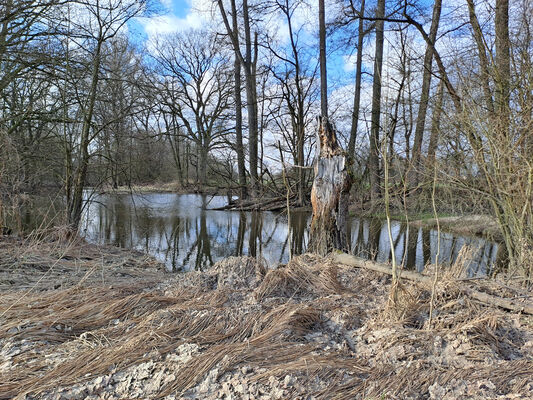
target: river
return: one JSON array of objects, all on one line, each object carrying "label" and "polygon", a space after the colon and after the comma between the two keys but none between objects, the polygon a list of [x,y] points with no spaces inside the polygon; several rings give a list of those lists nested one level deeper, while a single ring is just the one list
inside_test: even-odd
[{"label": "river", "polygon": [[[290,235],[287,215],[283,213],[261,212],[217,211],[210,209],[225,205],[226,197],[189,194],[152,193],[148,194],[106,194],[95,196],[88,206],[82,223],[81,232],[89,242],[107,244],[136,249],[149,253],[164,263],[169,271],[175,272],[208,268],[225,257],[246,255],[263,258],[270,267],[288,261],[290,250],[293,255],[304,253],[307,244],[310,212],[291,212]],[[392,221],[392,232],[397,262],[410,269],[421,271],[428,262],[435,262],[438,235],[436,230],[409,227],[401,221]],[[385,220],[351,217],[348,226],[352,254],[380,262],[391,261],[390,245]],[[439,262],[449,264],[455,260],[463,246],[467,245],[475,250],[467,272],[471,276],[486,274],[496,259],[498,244],[476,237],[464,237],[440,232]]]}]

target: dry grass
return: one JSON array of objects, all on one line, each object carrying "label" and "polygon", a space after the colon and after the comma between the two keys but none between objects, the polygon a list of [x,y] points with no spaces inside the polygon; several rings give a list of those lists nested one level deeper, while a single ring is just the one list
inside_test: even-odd
[{"label": "dry grass", "polygon": [[85,283],[115,283],[136,278],[154,281],[161,281],[161,271],[165,268],[152,258],[141,253],[109,246],[99,246],[89,244],[78,239],[64,240],[64,232],[57,230],[52,234],[62,240],[43,240],[40,235],[31,236],[24,239],[6,236],[0,236],[0,291],[13,289],[37,291],[62,288]]},{"label": "dry grass", "polygon": [[337,279],[337,267],[330,263],[325,262],[324,259],[315,256],[305,255],[294,259],[286,266],[268,272],[261,284],[256,290],[255,295],[257,300],[261,300],[267,297],[315,297],[342,292],[342,287]]},{"label": "dry grass", "polygon": [[[426,398],[431,391],[445,390],[452,395],[461,382],[471,383],[490,379],[497,393],[528,393],[532,384],[533,355],[525,344],[532,338],[532,328],[520,317],[471,303],[444,279],[438,284],[435,302],[437,312],[430,330],[426,329],[429,293],[423,288],[403,283],[399,291],[399,303],[386,308],[389,279],[376,273],[335,265],[330,260],[308,255],[298,257],[285,266],[265,273],[264,267],[251,259],[234,259],[218,265],[211,271],[150,281],[138,278],[118,249],[116,262],[103,258],[120,271],[114,284],[85,279],[83,283],[53,290],[31,291],[19,302],[20,291],[3,291],[0,297],[0,343],[3,355],[9,354],[0,369],[0,398],[52,398],[58,387],[66,391],[102,376],[111,376],[151,360],[173,378],[160,384],[155,392],[140,397],[161,398],[173,394],[218,399],[219,392],[199,394],[198,388],[212,372],[221,383],[242,366],[250,366],[254,372],[245,379],[249,385],[272,385],[271,381],[293,376],[302,385],[285,388],[284,398],[312,395],[316,398],[352,399],[359,398]],[[61,272],[74,264],[80,266],[95,249],[57,247],[71,258],[61,260]],[[165,362],[182,344],[194,344],[200,350],[181,365]],[[37,260],[38,250],[32,249],[23,260]],[[118,396],[135,397],[132,392],[125,392]],[[205,285],[195,285],[190,282],[209,282]],[[6,268],[6,257],[0,263]],[[47,263],[54,257],[44,258]]]}]

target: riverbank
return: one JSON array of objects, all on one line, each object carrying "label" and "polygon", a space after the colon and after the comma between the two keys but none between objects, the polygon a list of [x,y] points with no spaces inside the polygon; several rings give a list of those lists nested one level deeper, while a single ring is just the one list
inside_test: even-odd
[{"label": "riverbank", "polygon": [[[462,215],[450,215],[446,214],[438,216],[438,220],[433,214],[424,213],[411,215],[407,218],[401,214],[395,214],[391,215],[391,220],[406,222],[411,226],[418,228],[429,229],[437,229],[438,226],[444,232],[452,233],[456,235],[473,237],[474,236],[481,237],[488,240],[496,242],[503,242],[503,238],[500,229],[496,220],[489,215],[470,214]],[[362,213],[363,216],[386,219],[385,215],[381,213],[372,213],[368,214]],[[352,211],[351,215],[356,215]]]},{"label": "riverbank", "polygon": [[436,218],[418,219],[411,222],[411,225],[418,227],[436,229],[438,224],[442,230],[460,235],[471,236],[479,236],[492,241],[498,242],[502,242],[503,238],[500,229],[496,220],[488,215],[464,215],[462,216],[448,216],[440,217],[437,222]]},{"label": "riverbank", "polygon": [[[437,213],[438,223],[431,209],[423,212],[409,211],[407,217],[404,211],[396,205],[396,207],[392,207],[390,218],[395,221],[408,222],[410,226],[426,229],[436,229],[439,224],[441,231],[457,235],[471,237],[481,237],[487,240],[495,242],[503,242],[503,238],[497,222],[494,218],[486,214],[464,214],[458,215],[453,212],[441,212]],[[382,212],[376,212],[376,209],[381,210],[385,209],[383,204],[381,207],[375,207],[369,206],[367,209],[360,204],[352,204],[349,208],[350,215],[385,220],[387,216]]]},{"label": "riverbank", "polygon": [[172,181],[172,182],[145,184],[136,184],[129,186],[120,186],[115,188],[111,186],[103,186],[96,189],[100,194],[140,194],[163,193],[188,194],[196,194],[215,195],[219,194],[226,197],[226,190],[215,187],[206,187],[201,190],[195,189],[194,185],[190,185],[189,187],[183,187],[178,181]]},{"label": "riverbank", "polygon": [[[429,325],[429,289],[405,280],[400,289],[400,300],[395,306],[387,302],[390,286],[390,277],[376,272],[346,266],[317,256],[303,255],[276,269],[269,269],[252,258],[230,258],[216,264],[210,271],[166,275],[152,258],[116,248],[87,245],[82,242],[26,242],[0,236],[0,398],[55,399],[117,399],[121,398],[246,399],[530,399],[533,394],[533,321],[531,317],[480,305],[455,289],[453,281],[462,275],[461,260],[436,285],[434,319]],[[480,290],[505,297],[526,298],[530,293],[484,280],[464,281]]]}]

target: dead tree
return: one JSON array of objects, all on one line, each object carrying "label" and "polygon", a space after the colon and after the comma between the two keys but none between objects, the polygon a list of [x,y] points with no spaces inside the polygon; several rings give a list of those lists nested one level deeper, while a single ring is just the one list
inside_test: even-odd
[{"label": "dead tree", "polygon": [[350,249],[346,233],[346,220],[348,212],[349,194],[352,180],[347,163],[347,157],[337,140],[336,134],[328,119],[319,117],[317,144],[319,146],[318,153],[318,159],[315,165],[315,175],[311,195],[313,213],[310,232],[309,251],[323,255],[335,249],[346,251]]}]

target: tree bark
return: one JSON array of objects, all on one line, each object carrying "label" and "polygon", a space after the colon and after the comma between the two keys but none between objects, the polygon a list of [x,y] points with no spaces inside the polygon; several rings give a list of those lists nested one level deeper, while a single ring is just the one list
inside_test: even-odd
[{"label": "tree bark", "polygon": [[495,60],[496,68],[495,81],[495,96],[496,110],[499,116],[499,127],[503,135],[507,137],[509,133],[509,127],[510,123],[509,116],[509,106],[510,78],[511,74],[510,65],[510,51],[509,24],[509,0],[497,0],[495,10],[496,55]]},{"label": "tree bark", "polygon": [[198,165],[199,171],[199,176],[200,186],[203,191],[206,188],[207,184],[207,174],[208,152],[208,145],[203,143],[199,150],[200,152],[199,167]]},{"label": "tree bark", "polygon": [[384,28],[385,0],[378,0],[376,15],[376,45],[373,78],[373,90],[372,99],[371,122],[369,166],[371,201],[373,206],[378,199],[381,191],[380,187],[379,154],[381,99],[381,90],[382,84],[381,79],[383,59]]},{"label": "tree bark", "polygon": [[440,125],[440,121],[442,113],[443,102],[444,92],[444,85],[442,81],[439,84],[438,89],[437,100],[433,112],[432,119],[432,123],[429,141],[427,156],[426,169],[432,169],[434,166],[436,151],[438,144]]},{"label": "tree bark", "polygon": [[347,229],[346,220],[348,211],[349,195],[351,184],[351,176],[347,168],[346,155],[338,143],[336,134],[326,118],[319,118],[318,134],[317,141],[319,158],[315,166],[315,175],[311,195],[313,213],[310,232],[309,251],[324,255],[335,249],[346,251],[350,249],[346,234]]},{"label": "tree bark", "polygon": [[362,69],[362,53],[364,34],[364,22],[365,4],[365,0],[361,0],[360,16],[359,20],[357,49],[355,87],[352,118],[352,122],[347,153],[349,157],[353,157],[355,152],[355,143],[357,135],[360,104],[361,87]]},{"label": "tree bark", "polygon": [[[235,99],[235,121],[236,125],[235,129],[236,137],[236,148],[238,172],[240,191],[240,196],[241,200],[246,199],[248,195],[247,191],[244,149],[242,133],[242,108],[241,85],[241,64],[237,52],[235,51],[234,69]],[[237,33],[238,27],[235,0],[231,0],[233,31]]]},{"label": "tree bark", "polygon": [[325,9],[324,0],[319,0],[319,46],[320,48],[319,53],[320,61],[321,91],[321,117],[327,119],[328,117],[327,92],[327,76],[326,53],[326,41],[325,18]]},{"label": "tree bark", "polygon": [[[426,44],[426,48],[423,67],[423,75],[421,92],[419,106],[416,123],[414,140],[412,152],[412,164],[413,172],[411,185],[415,187],[418,185],[422,166],[421,163],[421,152],[428,105],[429,101],[429,95],[431,79],[433,55],[433,47]],[[430,29],[429,38],[434,45],[437,35],[440,18],[442,0],[436,0],[433,7],[432,23]]]},{"label": "tree bark", "polygon": [[467,0],[469,12],[469,18],[477,48],[481,72],[481,79],[486,105],[488,111],[492,114],[494,111],[494,107],[491,89],[490,86],[490,63],[487,54],[485,41],[483,37],[483,33],[476,14],[475,9],[474,0]]}]

